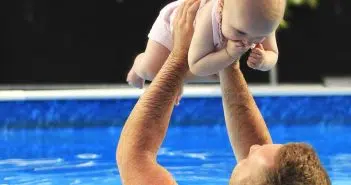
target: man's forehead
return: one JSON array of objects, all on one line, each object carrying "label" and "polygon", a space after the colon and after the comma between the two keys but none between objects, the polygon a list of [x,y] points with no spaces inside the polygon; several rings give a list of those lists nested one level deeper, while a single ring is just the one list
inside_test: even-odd
[{"label": "man's forehead", "polygon": [[248,156],[247,161],[248,168],[257,169],[264,169],[272,167],[275,165],[276,157],[279,152],[280,148],[284,145],[276,144],[270,144],[266,145],[263,145],[258,148],[258,149]]},{"label": "man's forehead", "polygon": [[256,163],[256,165],[253,163],[249,164],[245,164],[247,165],[235,171],[232,177],[230,185],[245,185],[250,184],[248,185],[253,185],[254,182],[260,180],[263,175],[265,171],[266,168],[262,165],[258,165],[258,163]]}]

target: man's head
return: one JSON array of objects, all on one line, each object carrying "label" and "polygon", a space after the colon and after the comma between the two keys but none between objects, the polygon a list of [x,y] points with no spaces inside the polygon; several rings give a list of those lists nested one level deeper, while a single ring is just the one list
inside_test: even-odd
[{"label": "man's head", "polygon": [[233,172],[230,184],[241,185],[306,185],[304,184],[313,185],[331,185],[331,182],[316,153],[311,146],[303,143],[290,143],[283,145],[270,144],[268,145],[255,145],[250,148],[250,152],[247,158],[239,162]]},{"label": "man's head", "polygon": [[257,44],[270,35],[276,30],[280,23],[284,15],[286,3],[286,0],[224,0],[223,10],[222,25],[222,32],[225,37],[229,40],[241,41],[250,44]]}]

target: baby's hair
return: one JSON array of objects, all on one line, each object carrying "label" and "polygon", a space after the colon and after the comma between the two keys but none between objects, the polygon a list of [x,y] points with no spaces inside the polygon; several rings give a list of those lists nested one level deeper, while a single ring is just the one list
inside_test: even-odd
[{"label": "baby's hair", "polygon": [[260,11],[259,14],[261,16],[270,21],[280,21],[284,16],[285,11],[287,2],[286,1],[288,0],[251,0],[251,2],[248,2],[248,0],[218,0],[219,2],[220,8],[224,6],[225,2],[223,1],[243,1],[240,3],[250,3],[255,9],[256,10]]},{"label": "baby's hair", "polygon": [[286,0],[255,0],[258,4],[258,9],[261,10],[261,15],[265,17],[267,20],[272,21],[279,20],[283,18],[285,10],[286,4]]}]

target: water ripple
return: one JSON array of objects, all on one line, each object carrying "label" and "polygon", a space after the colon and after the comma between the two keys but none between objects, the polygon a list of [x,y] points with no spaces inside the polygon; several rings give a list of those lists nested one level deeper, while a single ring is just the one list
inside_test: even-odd
[{"label": "water ripple", "polygon": [[0,165],[9,165],[24,166],[28,166],[45,165],[56,164],[64,161],[60,158],[57,159],[38,159],[34,160],[26,159],[10,159],[0,160]]},{"label": "water ripple", "polygon": [[86,154],[80,154],[76,155],[77,158],[82,159],[95,159],[100,158],[100,155],[88,153],[84,153]]}]

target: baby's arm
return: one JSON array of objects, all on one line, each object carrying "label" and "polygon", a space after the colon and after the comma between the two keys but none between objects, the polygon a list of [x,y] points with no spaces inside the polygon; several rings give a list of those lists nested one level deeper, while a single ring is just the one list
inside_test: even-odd
[{"label": "baby's arm", "polygon": [[264,63],[264,68],[268,69],[268,70],[273,68],[277,62],[278,59],[278,55],[279,53],[276,38],[275,32],[274,32],[262,43],[266,53],[265,52]]},{"label": "baby's arm", "polygon": [[267,71],[272,69],[275,65],[277,63],[278,57],[278,48],[276,40],[275,32],[274,32],[263,41],[262,45],[259,44],[253,49],[252,50],[248,60],[248,65],[252,68],[263,71]]},{"label": "baby's arm", "polygon": [[200,11],[197,18],[193,38],[189,50],[188,59],[189,67],[192,74],[199,76],[206,76],[216,74],[221,70],[230,65],[234,60],[226,53],[225,48],[219,51],[215,51],[213,39],[212,22],[211,14],[213,3],[213,1],[208,2]]}]

